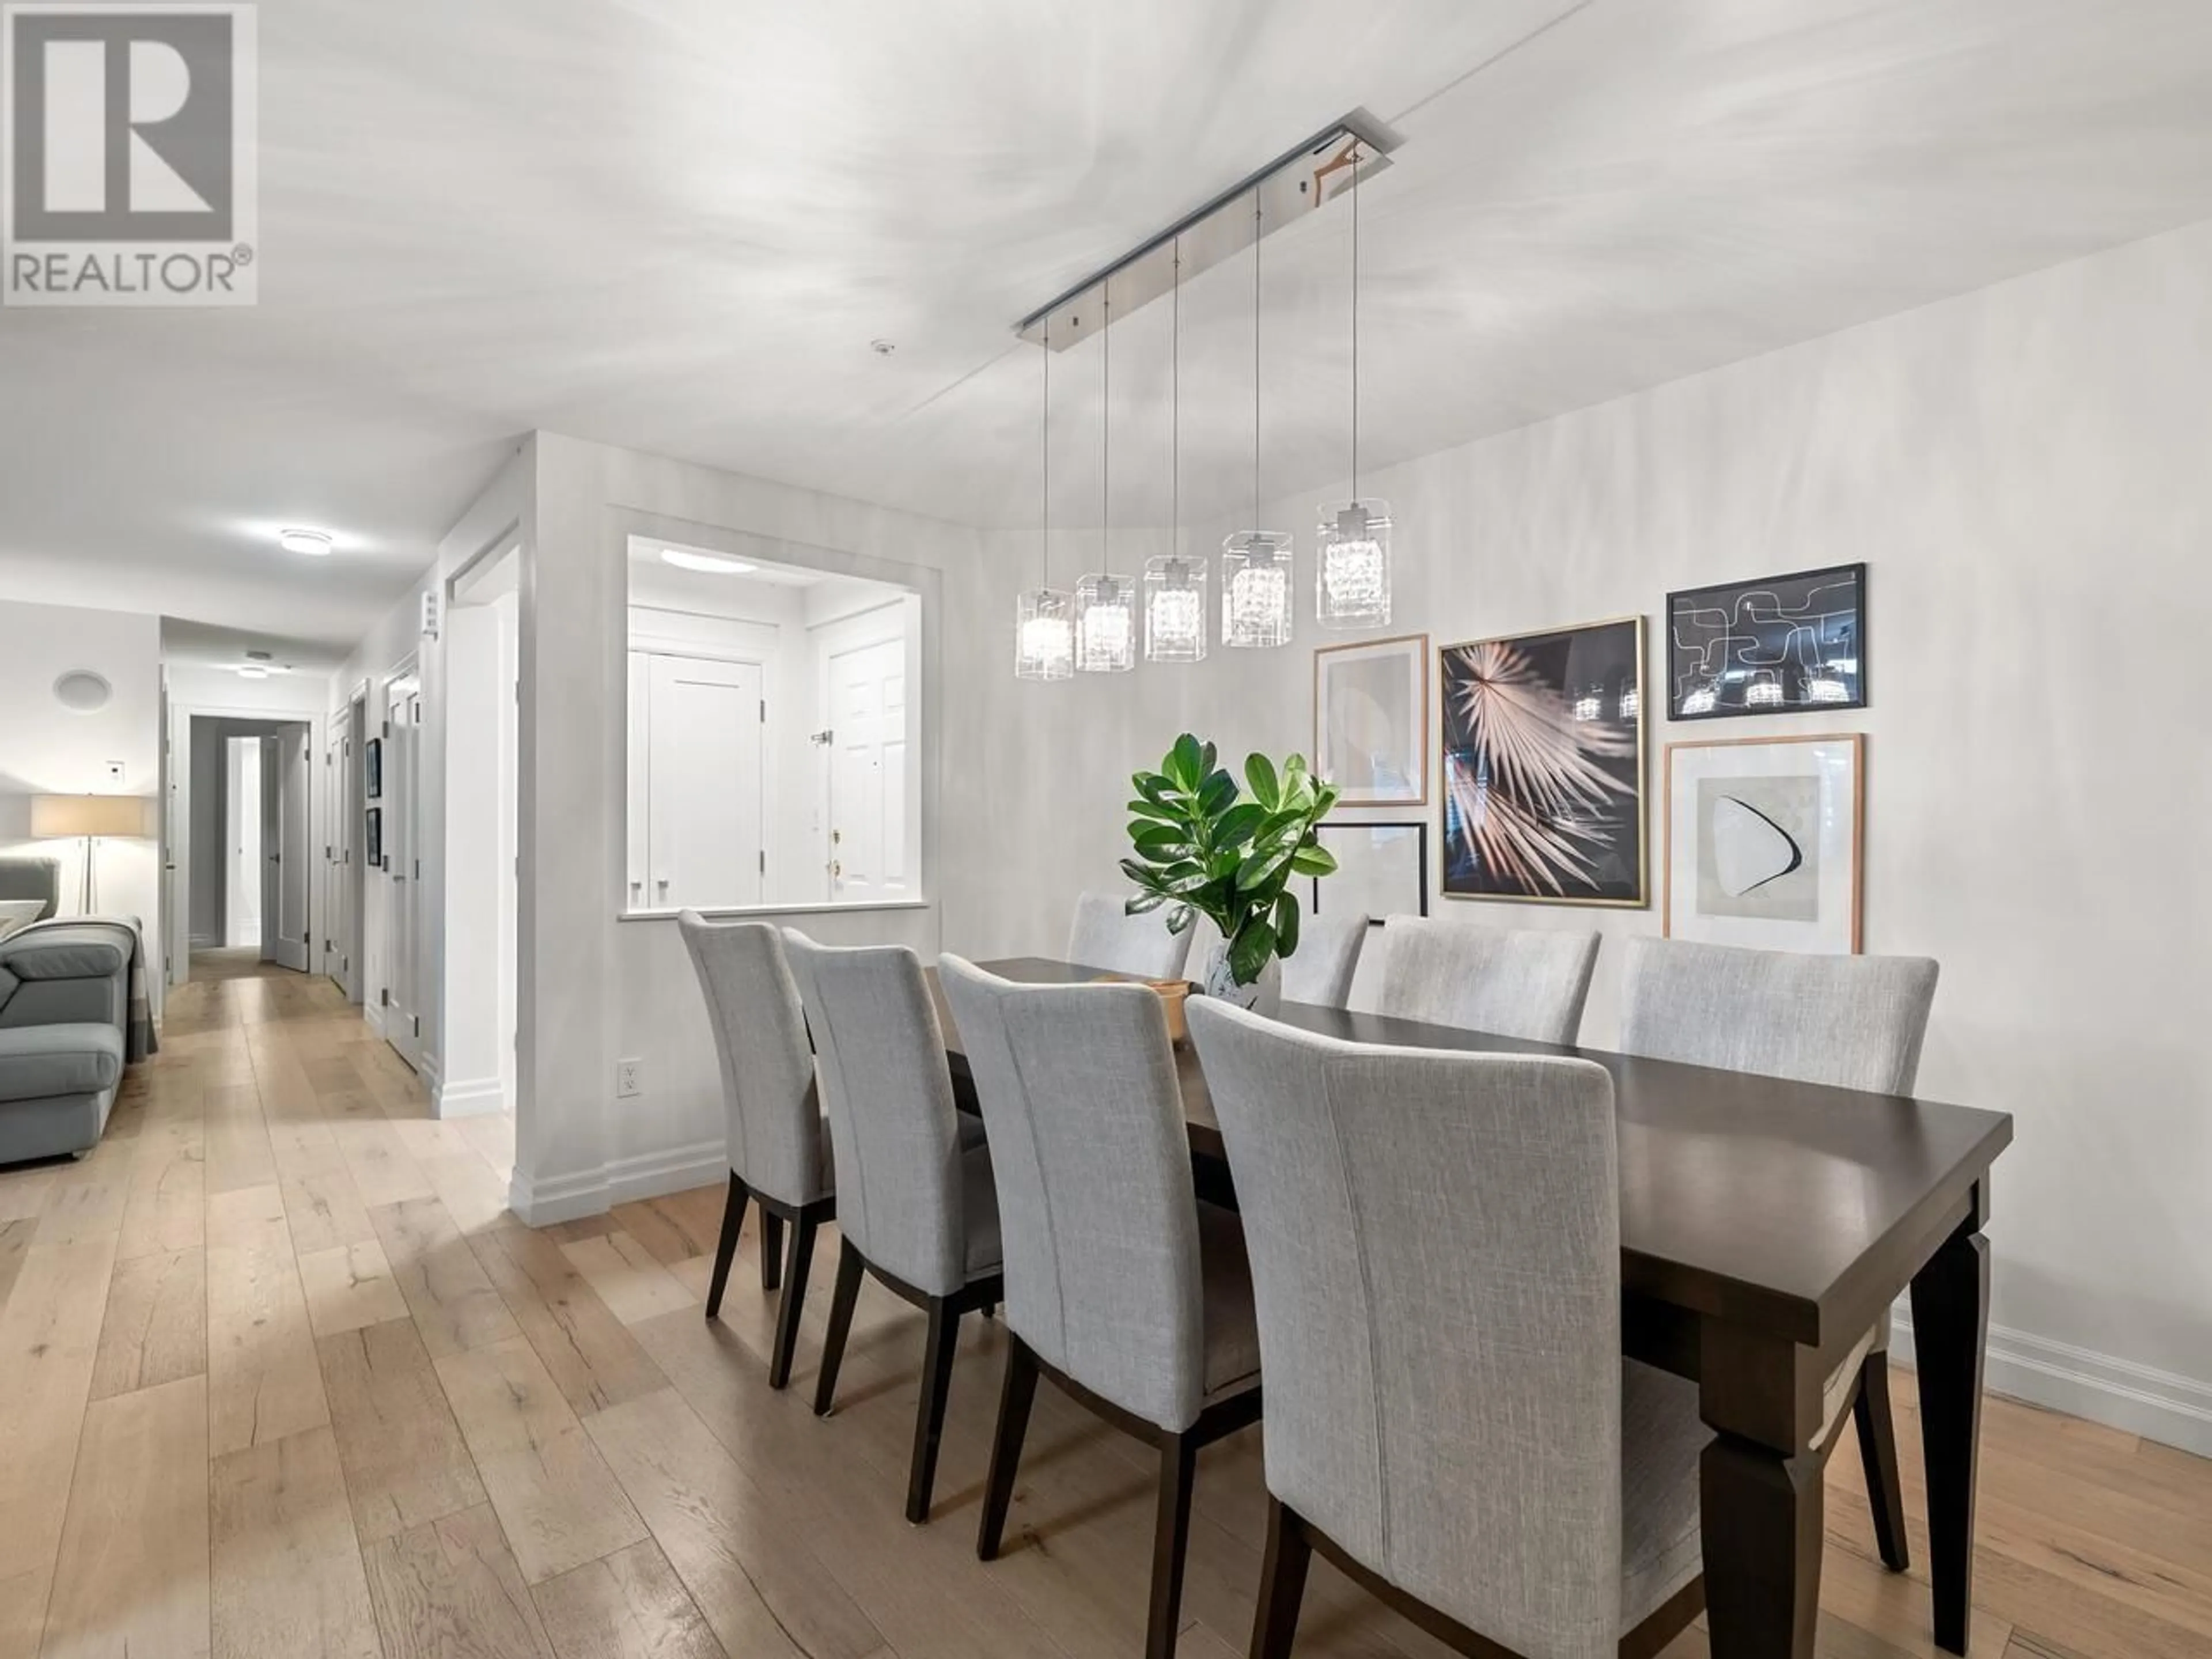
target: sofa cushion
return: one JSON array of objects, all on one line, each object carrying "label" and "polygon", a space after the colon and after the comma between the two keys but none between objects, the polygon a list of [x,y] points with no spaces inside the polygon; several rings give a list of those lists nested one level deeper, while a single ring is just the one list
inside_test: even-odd
[{"label": "sofa cushion", "polygon": [[0,1010],[4,1010],[8,1002],[21,981],[3,966],[0,966]]},{"label": "sofa cushion", "polygon": [[125,1065],[123,1033],[117,1027],[93,1023],[0,1029],[0,1103],[97,1093],[117,1085]]},{"label": "sofa cushion", "polygon": [[127,928],[110,923],[88,922],[81,924],[46,925],[18,934],[3,945],[6,967],[18,978],[27,981],[107,977],[127,970],[131,940]]}]

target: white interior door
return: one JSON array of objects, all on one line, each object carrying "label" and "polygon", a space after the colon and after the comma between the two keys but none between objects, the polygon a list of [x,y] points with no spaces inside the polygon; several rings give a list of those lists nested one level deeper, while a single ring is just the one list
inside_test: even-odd
[{"label": "white interior door", "polygon": [[761,903],[764,885],[763,742],[763,671],[759,665],[653,653],[648,665],[649,781],[648,832],[650,908],[747,906]]},{"label": "white interior door", "polygon": [[350,739],[342,728],[327,744],[323,769],[323,799],[327,837],[324,849],[320,972],[343,987],[350,940],[346,881],[350,816],[347,807],[346,791]]},{"label": "white interior door", "polygon": [[836,653],[827,659],[828,699],[832,730],[829,821],[831,897],[839,902],[888,902],[912,897],[914,881],[908,812],[907,665],[904,639],[899,637]]},{"label": "white interior door", "polygon": [[284,769],[283,745],[276,737],[257,738],[258,791],[258,844],[260,851],[260,874],[258,905],[259,955],[263,961],[279,961],[277,935],[282,899],[281,865],[283,855],[282,785]]},{"label": "white interior door", "polygon": [[223,944],[232,947],[259,948],[265,895],[271,884],[263,857],[262,742],[251,737],[224,739],[224,885]]},{"label": "white interior door", "polygon": [[276,875],[275,906],[264,913],[264,955],[285,968],[307,973],[313,951],[311,906],[313,884],[310,836],[312,798],[311,735],[307,726],[291,726],[267,743],[276,762],[264,774],[275,800],[276,834],[269,846]]},{"label": "white interior door", "polygon": [[392,708],[384,769],[386,853],[391,870],[386,888],[389,899],[387,992],[385,1026],[387,1041],[412,1067],[420,1067],[420,979],[418,957],[420,860],[418,838],[420,694],[411,689],[397,696]]}]

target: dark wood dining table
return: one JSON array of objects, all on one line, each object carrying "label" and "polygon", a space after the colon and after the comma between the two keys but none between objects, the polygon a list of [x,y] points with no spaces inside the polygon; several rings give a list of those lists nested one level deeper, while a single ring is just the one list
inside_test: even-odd
[{"label": "dark wood dining table", "polygon": [[[1302,1030],[1356,1042],[1460,1051],[1571,1055],[1599,1062],[1613,1075],[1618,1117],[1624,1349],[1628,1356],[1698,1382],[1703,1420],[1715,1431],[1701,1463],[1701,1515],[1710,1650],[1715,1659],[1814,1659],[1823,1540],[1823,1466],[1841,1433],[1813,1448],[1825,1426],[1824,1383],[1894,1299],[1909,1290],[1926,1473],[1936,1644],[1965,1655],[1971,1617],[1976,1470],[1990,1290],[1985,1224],[1991,1167],[2014,1133],[2009,1115],[1577,1048],[1557,1047],[1357,1012],[1285,1002],[1277,1017]],[[1231,1197],[1233,1178],[1198,1055],[1185,1043],[1176,1049],[1183,1106],[1201,1186]],[[1127,976],[1041,957],[982,963],[1005,978],[1036,984],[1083,983]],[[957,1094],[973,1110],[973,1088],[957,1028],[939,994],[939,1008]]]}]

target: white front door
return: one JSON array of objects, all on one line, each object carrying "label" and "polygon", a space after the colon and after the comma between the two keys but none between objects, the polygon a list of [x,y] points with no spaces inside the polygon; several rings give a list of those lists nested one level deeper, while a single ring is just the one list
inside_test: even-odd
[{"label": "white front door", "polygon": [[653,653],[647,665],[650,755],[647,848],[648,908],[725,908],[759,904],[764,888],[763,753],[763,669],[755,664]]},{"label": "white front door", "polygon": [[828,698],[832,731],[829,822],[832,900],[848,902],[894,901],[911,897],[914,885],[908,818],[908,739],[906,649],[902,636],[835,654],[827,660]]}]

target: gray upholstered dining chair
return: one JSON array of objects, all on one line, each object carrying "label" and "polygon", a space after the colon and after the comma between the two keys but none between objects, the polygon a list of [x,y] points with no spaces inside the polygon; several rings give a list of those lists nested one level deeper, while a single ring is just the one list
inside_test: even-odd
[{"label": "gray upholstered dining chair", "polygon": [[1073,963],[1155,980],[1173,980],[1182,976],[1195,930],[1187,928],[1180,936],[1168,932],[1164,909],[1133,915],[1126,915],[1124,896],[1113,893],[1087,890],[1079,896],[1066,958]]},{"label": "gray upholstered dining chair", "polygon": [[[705,996],[722,1078],[731,1174],[728,1193],[705,1312],[710,1321],[719,1314],[749,1199],[761,1214],[760,1268],[763,1290],[773,1291],[787,1276],[772,1351],[769,1384],[779,1390],[788,1382],[816,1230],[836,1214],[834,1164],[830,1135],[821,1109],[805,1020],[777,929],[762,923],[714,922],[687,908],[678,921]],[[779,1251],[785,1224],[792,1228],[788,1270],[779,1271]]]},{"label": "gray upholstered dining chair", "polygon": [[1251,1655],[1281,1659],[1291,1653],[1310,1553],[1317,1550],[1430,1633],[1465,1653],[1576,1659],[1659,1651],[1703,1607],[1698,1471],[1710,1434],[1699,1419],[1696,1386],[1621,1358],[1619,1191],[1612,1079],[1595,1063],[1567,1058],[1444,1053],[1353,1045],[1306,1033],[1196,998],[1188,1011],[1243,1206],[1269,1395],[1264,1452],[1270,1527]]},{"label": "gray upholstered dining chair", "polygon": [[1393,915],[1386,922],[1382,941],[1385,955],[1378,1012],[1399,1018],[1540,1042],[1571,1045],[1577,1038],[1600,942],[1596,933],[1488,927],[1470,923]]},{"label": "gray upholstered dining chair", "polygon": [[927,1348],[905,1513],[917,1525],[927,1520],[960,1322],[963,1314],[994,1306],[1001,1297],[1000,1220],[989,1155],[980,1125],[962,1119],[956,1104],[936,1010],[918,957],[904,946],[830,947],[787,929],[786,946],[814,1040],[841,1182],[841,1252],[815,1402],[817,1414],[829,1415],[864,1271],[927,1315]]},{"label": "gray upholstered dining chair", "polygon": [[1164,1659],[1176,1646],[1197,1450],[1260,1417],[1259,1354],[1241,1229],[1234,1214],[1197,1200],[1175,1060],[1160,1000],[1141,985],[1019,987],[947,955],[939,971],[991,1135],[1006,1249],[1006,1318],[1012,1339],[978,1541],[979,1558],[992,1560],[1000,1550],[1037,1377],[1042,1374],[1107,1421],[1159,1449],[1160,1468],[1146,1656]]},{"label": "gray upholstered dining chair", "polygon": [[1373,924],[1364,913],[1349,915],[1306,916],[1301,921],[1296,951],[1281,963],[1281,994],[1285,1000],[1341,1009],[1346,1007],[1360,958]]},{"label": "gray upholstered dining chair", "polygon": [[[1620,1048],[1633,1054],[1884,1094],[1907,1095],[1912,1091],[1940,966],[1928,958],[1802,954],[1636,937],[1626,942]],[[1847,1407],[1855,1418],[1878,1548],[1886,1565],[1903,1572],[1910,1561],[1887,1366],[1893,1324],[1887,1310],[1824,1382],[1824,1425],[1812,1448],[1830,1444]]]}]

